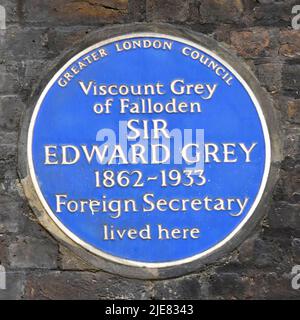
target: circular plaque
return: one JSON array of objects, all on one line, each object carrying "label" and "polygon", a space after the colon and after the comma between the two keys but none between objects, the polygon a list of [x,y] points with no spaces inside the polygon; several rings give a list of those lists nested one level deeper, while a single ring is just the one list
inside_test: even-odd
[{"label": "circular plaque", "polygon": [[63,60],[40,91],[30,117],[26,145],[30,184],[44,214],[52,232],[62,238],[76,250],[92,258],[92,262],[102,261],[100,267],[121,273],[124,267],[132,276],[137,269],[145,269],[152,277],[170,275],[167,270],[183,267],[176,275],[194,269],[203,260],[233,245],[245,228],[257,220],[257,211],[266,187],[271,164],[271,143],[260,92],[255,81],[227,52],[209,40],[171,32],[151,32],[147,30],[136,31],[104,38]]}]

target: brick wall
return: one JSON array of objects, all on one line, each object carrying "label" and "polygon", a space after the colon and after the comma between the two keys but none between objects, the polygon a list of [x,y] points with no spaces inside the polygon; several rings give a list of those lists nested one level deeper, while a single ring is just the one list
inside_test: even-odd
[{"label": "brick wall", "polygon": [[[55,0],[0,0],[0,4],[6,8],[6,30],[0,30],[0,262],[8,270],[7,290],[0,290],[0,298],[19,299],[95,298],[164,299],[189,298],[202,299],[247,298],[300,298],[300,292],[291,288],[291,271],[293,266],[300,263],[300,46],[300,31],[291,30],[291,8],[298,1],[256,0],[91,0],[87,1]],[[206,268],[201,272],[175,279],[160,281],[147,281],[127,279],[94,270],[54,240],[38,223],[27,203],[20,195],[17,173],[17,145],[20,117],[27,104],[27,99],[46,61],[50,61],[92,31],[109,24],[122,24],[131,22],[164,22],[178,24],[210,36],[225,43],[245,60],[274,100],[274,106],[280,113],[280,136],[284,145],[284,159],[281,165],[281,174],[271,201],[272,206],[262,222],[245,242],[229,256]]]}]

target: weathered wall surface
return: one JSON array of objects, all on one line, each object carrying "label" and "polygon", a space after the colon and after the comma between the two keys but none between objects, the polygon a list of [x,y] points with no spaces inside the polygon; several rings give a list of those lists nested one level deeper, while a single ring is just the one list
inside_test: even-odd
[{"label": "weathered wall surface", "polygon": [[[300,41],[300,32],[291,29],[292,7],[298,1],[256,0],[91,0],[87,1],[57,0],[1,0],[0,4],[6,8],[6,30],[0,30],[0,263],[6,267],[8,274],[6,290],[0,290],[0,299],[86,299],[117,298],[140,299],[182,299],[267,298],[300,298],[300,290],[293,290],[291,284],[291,271],[293,266],[300,263]],[[193,30],[204,33],[227,44],[245,60],[273,99],[280,116],[280,135],[284,148],[284,159],[281,165],[281,174],[271,201],[272,209],[265,213],[265,218],[248,239],[230,255],[197,273],[175,279],[155,281],[132,280],[97,271],[77,258],[53,239],[38,223],[27,203],[20,195],[17,173],[17,143],[21,113],[27,107],[27,99],[46,62],[50,61],[90,32],[109,24],[121,24],[130,22],[165,22],[182,25]]]}]

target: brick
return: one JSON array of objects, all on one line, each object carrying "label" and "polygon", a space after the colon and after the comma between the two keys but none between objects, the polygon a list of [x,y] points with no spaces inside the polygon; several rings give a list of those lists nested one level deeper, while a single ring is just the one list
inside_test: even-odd
[{"label": "brick", "polygon": [[294,169],[289,171],[289,174],[286,173],[282,175],[278,182],[278,183],[274,192],[274,199],[278,200],[279,201],[286,201],[290,203],[292,205],[296,204],[300,199],[300,180],[299,175],[300,167],[296,166]]},{"label": "brick", "polygon": [[300,208],[298,204],[291,204],[284,202],[279,202],[276,206],[276,208],[270,213],[269,218],[269,222],[272,229],[287,229],[296,230],[299,235],[300,231],[300,219],[299,212]]},{"label": "brick", "polygon": [[[3,233],[0,230],[0,265],[5,266],[9,265],[8,264],[8,245],[6,240],[7,240]],[[2,229],[3,231],[5,225],[0,222],[0,229]]]},{"label": "brick", "polygon": [[286,131],[285,147],[285,156],[288,157],[294,158],[296,161],[299,160],[300,160],[300,132],[299,128],[291,128]]},{"label": "brick", "polygon": [[69,49],[82,40],[90,31],[94,30],[94,27],[80,27],[68,28],[64,27],[50,28],[43,28],[35,27],[31,28],[27,27],[22,29],[15,26],[8,29],[6,37],[0,41],[0,53],[2,53],[0,62],[8,68],[13,69],[14,67],[14,72],[19,79],[19,87],[26,88],[31,86],[30,82],[31,78],[38,79],[41,75],[41,68],[43,68],[64,51]]},{"label": "brick", "polygon": [[279,95],[276,99],[276,104],[277,104],[282,116],[282,119],[285,121],[286,125],[291,126],[296,125],[300,123],[300,99],[295,99],[291,97]]},{"label": "brick", "polygon": [[251,19],[252,17],[252,23],[256,25],[267,26],[273,26],[271,27],[277,26],[284,27],[282,26],[289,27],[291,24],[292,15],[291,13],[292,7],[297,4],[299,4],[297,0],[273,1],[264,0],[259,2],[261,3],[256,3],[252,10]]},{"label": "brick", "polygon": [[254,234],[243,242],[239,247],[237,250],[238,250],[238,261],[239,261],[241,265],[248,266],[254,263],[255,256],[255,244],[258,238],[258,234]]},{"label": "brick", "polygon": [[287,263],[288,257],[288,253],[286,249],[281,246],[280,240],[272,238],[265,238],[261,239],[257,239],[255,242],[254,253],[254,263],[255,267],[266,270],[271,268],[273,272],[275,270],[278,268],[282,268]]},{"label": "brick", "polygon": [[291,281],[292,277],[290,273],[292,269],[291,265],[284,273],[269,272],[259,271],[257,270],[251,274],[246,275],[251,279],[250,284],[245,292],[245,298],[254,299],[299,299],[300,295],[299,290],[295,290],[292,288]]},{"label": "brick", "polygon": [[24,272],[18,272],[10,269],[6,267],[6,289],[4,290],[0,290],[0,300],[18,300],[23,299],[23,294],[26,275]]},{"label": "brick", "polygon": [[46,26],[69,25],[98,25],[102,23],[119,23],[124,22],[128,13],[128,0],[103,0],[77,1],[67,0],[63,1],[59,0],[54,0],[50,1],[46,0],[30,0],[24,2],[24,21],[27,23]]},{"label": "brick", "polygon": [[282,56],[290,58],[293,58],[300,57],[300,35],[299,31],[295,30],[281,30],[280,33],[280,47],[279,52]]},{"label": "brick", "polygon": [[[17,132],[3,132],[2,133],[0,129],[0,194],[12,194],[16,193],[16,187],[15,182],[17,178],[16,164],[16,160],[17,146],[16,146],[18,134]],[[8,213],[3,211],[2,214]],[[5,224],[4,227],[5,229]]]},{"label": "brick", "polygon": [[0,130],[7,131],[18,131],[19,124],[21,115],[24,109],[24,105],[22,101],[20,101],[20,98],[16,96],[0,96]]},{"label": "brick", "polygon": [[79,43],[91,30],[95,30],[91,27],[77,27],[75,28],[61,28],[49,29],[47,33],[45,38],[48,49],[52,52],[54,56],[61,54],[65,50],[67,50],[72,47],[77,43]]},{"label": "brick", "polygon": [[287,103],[287,113],[288,119],[291,123],[300,124],[300,99],[296,100],[289,100]]},{"label": "brick", "polygon": [[22,59],[29,59],[48,58],[53,57],[53,53],[49,49],[45,38],[47,34],[47,29],[41,28],[35,28],[21,27],[14,25],[8,27],[3,36],[0,36],[0,54],[1,60],[12,60],[12,56],[16,62]]},{"label": "brick", "polygon": [[285,95],[290,96],[296,99],[300,99],[300,64],[286,64],[283,66],[282,77],[282,90]]},{"label": "brick", "polygon": [[[1,210],[0,215],[0,234],[17,233],[23,231],[26,220],[24,216],[22,215],[23,211],[22,205],[23,203],[22,199],[15,196],[2,194],[0,197],[0,206]],[[4,187],[3,182],[1,182],[1,187]]]},{"label": "brick", "polygon": [[231,45],[230,34],[231,30],[232,32],[231,26],[225,25],[221,28],[218,28],[214,31],[212,35],[216,41],[221,42],[223,42],[227,44],[227,45]]},{"label": "brick", "polygon": [[153,291],[153,299],[158,300],[165,299],[169,300],[178,299],[204,299],[209,297],[209,283],[206,277],[199,279],[199,276],[193,275],[178,279],[174,279],[162,281],[154,284]]},{"label": "brick", "polygon": [[90,272],[83,272],[75,271],[71,272],[67,271],[62,272],[58,271],[50,271],[40,272],[36,271],[28,275],[25,287],[25,299],[69,299],[74,300],[85,299],[134,299],[138,300],[143,299],[149,299],[149,289],[150,283],[146,281],[121,278],[116,276],[101,272],[94,273]]},{"label": "brick", "polygon": [[294,124],[300,124],[300,99],[294,100],[288,100],[287,103],[287,113],[288,121],[289,121]]},{"label": "brick", "polygon": [[[15,155],[17,146],[18,135],[17,132],[12,132],[14,131],[8,132],[4,132],[0,131],[0,161],[2,161],[11,156],[11,155]],[[5,153],[4,151],[5,149]]]},{"label": "brick", "polygon": [[146,0],[130,0],[128,6],[128,12],[130,21],[141,22],[146,20]]},{"label": "brick", "polygon": [[158,0],[146,0],[147,21],[156,22],[182,22],[186,21],[189,15],[189,1],[173,0],[166,0],[162,1]]},{"label": "brick", "polygon": [[268,30],[261,28],[254,28],[249,30],[237,31],[231,31],[230,36],[231,44],[236,51],[241,56],[245,58],[251,58],[272,56],[276,54],[276,49],[277,45],[276,43],[275,34],[268,31]]},{"label": "brick", "polygon": [[0,61],[0,94],[16,94],[20,90],[20,86],[18,65],[15,63],[10,63],[6,61]]},{"label": "brick", "polygon": [[47,63],[44,59],[38,60],[40,59],[37,59],[33,60],[23,60],[22,63],[22,67],[20,67],[20,72],[22,81],[21,82],[20,86],[22,98],[24,101],[28,101],[28,98],[32,92],[33,88],[35,88],[41,80],[41,77],[46,66],[44,65]]},{"label": "brick", "polygon": [[38,268],[51,269],[56,268],[57,264],[57,248],[55,244],[49,238],[40,239],[42,238],[35,238],[27,236],[18,236],[9,246],[9,259],[10,267],[14,269]]},{"label": "brick", "polygon": [[250,280],[245,276],[235,272],[228,272],[224,273],[217,273],[211,276],[210,280],[211,288],[211,293],[215,299],[239,299],[243,297],[246,289],[249,285]]},{"label": "brick", "polygon": [[199,12],[199,18],[201,23],[236,23],[240,22],[241,17],[243,14],[245,9],[242,0],[234,0],[230,1],[224,0],[204,0],[200,1]]},{"label": "brick", "polygon": [[268,91],[273,94],[279,92],[281,88],[281,78],[282,64],[278,63],[266,63],[264,64],[260,64],[256,66],[256,72],[258,79],[266,89]]}]

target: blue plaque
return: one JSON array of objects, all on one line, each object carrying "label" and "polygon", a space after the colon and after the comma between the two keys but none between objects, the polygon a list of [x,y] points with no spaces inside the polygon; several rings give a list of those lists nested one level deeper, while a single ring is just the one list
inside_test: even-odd
[{"label": "blue plaque", "polygon": [[270,141],[267,127],[259,102],[246,82],[228,63],[206,48],[195,43],[178,37],[152,33],[137,33],[109,39],[96,44],[79,53],[65,64],[54,76],[44,89],[38,100],[31,119],[28,136],[28,159],[30,175],[37,194],[48,215],[69,238],[88,251],[107,260],[130,266],[157,268],[179,265],[207,256],[233,239],[252,216],[263,194],[270,168]]}]

